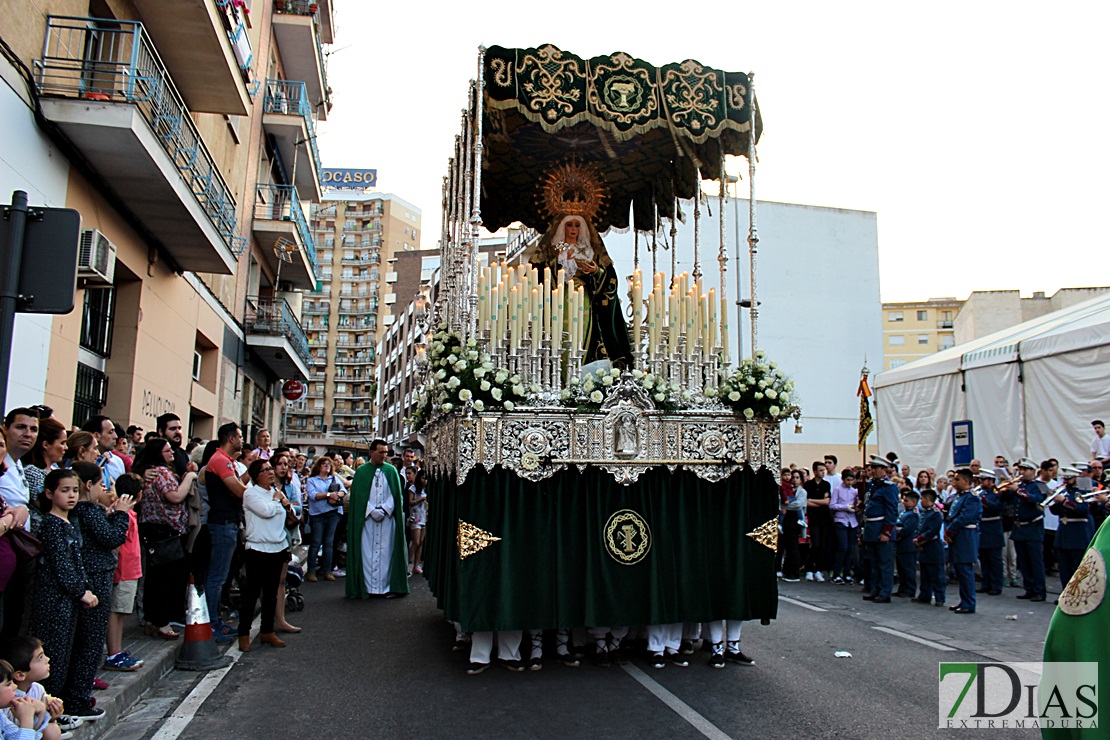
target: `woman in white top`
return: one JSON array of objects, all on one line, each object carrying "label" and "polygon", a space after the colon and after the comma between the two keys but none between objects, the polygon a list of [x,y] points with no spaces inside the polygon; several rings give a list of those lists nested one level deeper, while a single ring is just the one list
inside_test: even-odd
[{"label": "woman in white top", "polygon": [[254,617],[256,605],[261,594],[261,625],[260,642],[276,647],[285,647],[285,643],[274,633],[276,595],[280,582],[282,567],[289,561],[285,525],[286,512],[292,506],[283,492],[275,486],[275,475],[271,461],[258,459],[252,462],[248,469],[251,484],[244,493],[245,539],[244,561],[246,568],[246,585],[241,595],[240,620],[238,629],[239,649],[244,652],[250,650],[250,630]]}]

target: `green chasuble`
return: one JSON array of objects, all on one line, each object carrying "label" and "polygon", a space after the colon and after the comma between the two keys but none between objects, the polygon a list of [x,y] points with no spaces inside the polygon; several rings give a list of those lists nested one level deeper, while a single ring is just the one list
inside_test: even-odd
[{"label": "green chasuble", "polygon": [[[1098,530],[1079,567],[1061,594],[1058,606],[1051,620],[1045,642],[1043,661],[1047,662],[1098,662],[1099,700],[1110,695],[1110,642],[1106,639],[1110,630],[1110,604],[1107,598],[1107,563],[1110,559],[1110,529],[1104,524]],[[1099,728],[1061,728],[1059,721],[1054,729],[1042,726],[1042,738],[1099,738],[1108,736],[1101,723],[1110,723],[1110,706],[1100,701]],[[1043,705],[1051,672],[1046,669],[1039,694]],[[1074,710],[1075,696],[1068,696],[1066,705]]]},{"label": "green chasuble", "polygon": [[[369,598],[364,581],[362,562],[362,535],[367,516],[367,506],[374,477],[378,467],[368,463],[361,466],[356,470],[351,489],[348,511],[348,530],[345,593],[348,598]],[[393,465],[386,463],[381,466],[392,495],[394,506],[392,521],[394,526],[393,551],[390,567],[390,593],[405,594],[410,592],[407,574],[407,559],[402,488],[398,472]]]}]

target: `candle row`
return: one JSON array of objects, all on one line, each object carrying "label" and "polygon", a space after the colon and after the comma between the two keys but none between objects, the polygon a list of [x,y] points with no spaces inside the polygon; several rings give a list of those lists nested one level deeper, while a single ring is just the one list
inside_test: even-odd
[{"label": "candle row", "polygon": [[[692,281],[688,273],[677,275],[669,289],[665,272],[654,274],[652,290],[644,302],[641,271],[636,269],[632,277],[633,313],[634,337],[641,337],[641,311],[646,311],[647,333],[647,349],[650,357],[675,356],[682,347],[681,338],[685,337],[684,350],[686,359],[692,359],[694,352],[700,351],[704,360],[719,352],[726,360],[729,356],[727,313],[727,303],[723,296],[718,300],[715,287],[703,292],[701,280]],[[663,327],[668,328],[664,348]]]},{"label": "candle row", "polygon": [[559,269],[553,280],[548,270],[539,270],[529,265],[508,266],[505,262],[483,267],[478,280],[478,327],[480,331],[489,331],[495,341],[507,335],[512,349],[518,349],[522,340],[527,337],[533,341],[533,351],[538,351],[542,341],[552,341],[557,348],[564,332],[569,334],[572,347],[581,347],[584,337],[586,303],[582,287],[566,282],[564,270]]}]

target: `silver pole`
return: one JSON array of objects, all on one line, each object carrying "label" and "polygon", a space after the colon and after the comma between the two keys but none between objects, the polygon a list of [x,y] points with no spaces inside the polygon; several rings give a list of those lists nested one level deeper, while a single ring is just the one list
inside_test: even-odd
[{"label": "silver pole", "polygon": [[749,73],[750,115],[749,144],[748,150],[750,199],[749,206],[749,233],[748,238],[750,261],[749,269],[750,273],[750,291],[751,349],[753,358],[758,347],[758,332],[757,328],[758,316],[756,265],[757,246],[759,241],[756,222],[755,160],[756,156],[756,107],[754,87],[754,73]]}]

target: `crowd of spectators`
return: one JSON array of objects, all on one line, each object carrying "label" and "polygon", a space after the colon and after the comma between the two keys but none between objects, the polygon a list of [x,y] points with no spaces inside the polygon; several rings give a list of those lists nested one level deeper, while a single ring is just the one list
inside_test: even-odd
[{"label": "crowd of spectators", "polygon": [[[0,736],[28,729],[33,737],[66,738],[81,724],[104,716],[92,691],[108,687],[97,670],[136,671],[144,664],[123,648],[126,625],[137,624],[153,639],[178,640],[184,626],[190,577],[205,601],[216,643],[239,641],[240,650],[250,650],[250,628],[261,599],[261,643],[280,648],[286,644],[277,634],[302,631],[285,619],[285,584],[295,546],[308,541],[309,580],[333,580],[344,575],[340,555],[344,549],[343,499],[362,460],[343,450],[325,454],[271,446],[271,434],[261,429],[250,446],[236,423],[221,425],[214,440],[185,439],[182,420],[172,412],[159,417],[152,432],[135,425],[124,429],[104,415],[95,416],[70,429],[45,406],[8,410],[0,430],[0,659],[0,708]],[[422,530],[427,513],[419,464],[410,450],[393,464],[411,469],[405,499],[409,525]]]},{"label": "crowd of spectators", "polygon": [[[873,581],[873,551],[863,545],[864,523],[880,518],[869,516],[868,501],[880,484],[892,485],[897,492],[897,517],[889,531],[897,590],[889,594],[939,606],[946,603],[946,585],[960,583],[957,537],[964,530],[974,531],[972,569],[980,594],[1002,596],[1004,587],[1021,588],[1016,598],[1039,602],[1047,600],[1046,579],[1058,575],[1062,589],[1075,571],[1084,550],[1109,512],[1110,481],[1104,469],[1110,460],[1110,440],[1100,419],[1092,423],[1095,435],[1086,459],[1062,464],[1055,457],[1035,462],[1025,457],[1013,463],[998,455],[987,468],[979,460],[941,471],[928,467],[913,472],[893,451],[865,466],[840,468],[836,455],[828,455],[806,467],[794,464],[780,470],[780,531],[777,574],[784,582],[830,582],[837,585],[862,584],[865,599],[882,603],[890,600]],[[962,593],[959,606],[949,607],[964,614],[974,612],[974,598]],[[976,498],[975,514],[955,503],[965,492]]]}]

